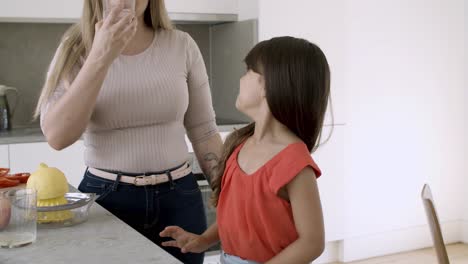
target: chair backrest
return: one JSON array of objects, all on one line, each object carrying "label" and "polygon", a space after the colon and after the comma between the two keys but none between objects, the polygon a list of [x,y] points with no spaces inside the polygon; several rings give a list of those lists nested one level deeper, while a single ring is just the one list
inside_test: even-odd
[{"label": "chair backrest", "polygon": [[432,195],[431,190],[428,184],[424,184],[421,195],[423,202],[426,214],[429,224],[431,233],[439,264],[450,264],[448,257],[440,226],[439,221],[435,207]]}]

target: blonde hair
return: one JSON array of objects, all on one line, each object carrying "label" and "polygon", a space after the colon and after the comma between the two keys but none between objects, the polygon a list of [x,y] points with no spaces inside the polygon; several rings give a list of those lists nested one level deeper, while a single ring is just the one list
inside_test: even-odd
[{"label": "blonde hair", "polygon": [[[82,16],[79,22],[71,26],[62,37],[61,42],[54,59],[51,64],[34,113],[34,120],[40,115],[42,106],[45,105],[50,96],[55,90],[60,80],[64,80],[67,84],[72,82],[72,70],[77,66],[81,67],[84,60],[88,55],[91,49],[95,33],[95,24],[103,19],[103,7],[102,0],[85,0],[84,3]],[[155,30],[160,28],[168,30],[174,28],[168,16],[165,6],[164,0],[149,0],[148,6],[145,11],[144,16],[145,24]]]}]

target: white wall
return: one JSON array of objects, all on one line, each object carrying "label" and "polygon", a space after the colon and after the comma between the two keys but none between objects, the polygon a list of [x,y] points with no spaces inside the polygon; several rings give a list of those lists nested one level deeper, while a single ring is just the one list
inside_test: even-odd
[{"label": "white wall", "polygon": [[404,226],[421,224],[426,221],[421,216],[423,212],[418,195],[423,183],[427,182],[431,184],[442,221],[460,219],[461,189],[463,166],[463,147],[460,141],[464,139],[463,123],[464,119],[463,106],[463,29],[463,0],[422,0],[418,1],[394,0],[383,1],[363,0],[352,0],[348,4],[347,42],[346,81],[348,108],[349,142],[348,168],[349,190],[349,210],[354,214],[373,217],[354,218],[349,235],[359,235],[384,229],[390,230]]},{"label": "white wall", "polygon": [[[311,0],[282,1],[278,0],[259,0],[259,42],[277,36],[289,35],[306,39],[319,45],[326,55],[332,72],[332,81],[331,86],[335,117],[335,123],[340,124],[336,129],[330,142],[317,150],[318,151],[312,155],[323,172],[322,176],[318,181],[322,204],[324,205],[325,232],[327,242],[344,239],[344,198],[343,194],[344,188],[344,139],[346,134],[344,98],[344,52],[345,48],[344,37],[344,0],[331,0],[327,1]],[[326,123],[331,123],[329,114]],[[327,135],[328,126],[324,133]]]},{"label": "white wall", "polygon": [[[465,102],[468,102],[468,54],[466,50],[466,46],[468,45],[468,4],[465,0],[465,6],[464,8],[465,12],[464,31],[465,63],[465,80],[464,85],[465,89]],[[463,222],[463,241],[468,244],[468,196],[465,194],[465,206],[464,213],[465,211]],[[465,138],[465,154],[464,152],[465,161],[468,161],[468,138]],[[468,190],[468,172],[465,172],[464,174],[465,180],[464,190]],[[464,123],[465,127],[464,131],[468,131],[468,121],[465,117]],[[467,117],[468,115],[468,106],[466,103],[464,112]]]},{"label": "white wall", "polygon": [[[403,230],[416,229],[427,224],[419,194],[424,182],[431,184],[439,216],[443,224],[452,224],[456,227],[462,217],[464,173],[466,169],[463,142],[466,133],[463,126],[465,118],[464,108],[463,65],[463,0],[385,0],[348,0],[346,8],[346,69],[345,82],[348,106],[347,124],[348,128],[346,160],[346,237],[353,238],[349,244],[366,236],[388,232],[386,236],[391,241],[391,236]],[[346,262],[367,254],[360,249],[345,246]],[[427,227],[420,240],[407,247],[418,247],[430,243]],[[459,234],[446,238],[447,241],[460,239]]]},{"label": "white wall", "polygon": [[243,21],[241,20],[256,19],[258,18],[259,8],[259,4],[258,0],[238,0],[238,20]]},{"label": "white wall", "polygon": [[10,167],[9,160],[9,150],[8,145],[0,145],[0,168],[8,168]]},{"label": "white wall", "polygon": [[468,110],[464,105],[468,98],[464,90],[464,9],[464,0],[380,0],[335,0],[331,1],[301,0],[280,1],[276,0],[259,0],[259,40],[281,35],[290,35],[302,37],[318,44],[326,53],[332,69],[332,94],[337,117],[336,122],[345,124],[344,143],[344,175],[333,176],[344,181],[344,239],[341,245],[341,261],[347,261],[432,245],[420,195],[421,187],[427,182],[431,185],[446,241],[453,242],[461,240],[462,222],[463,216],[468,223],[468,201],[464,192],[468,187],[464,175],[468,168],[465,163],[468,144],[464,138],[468,129],[464,124]]},{"label": "white wall", "polygon": [[[318,45],[324,52],[327,57],[331,69],[332,79],[331,87],[335,119],[335,124],[345,124],[346,120],[344,90],[344,66],[345,36],[344,32],[345,26],[345,0],[330,0],[326,1],[316,0],[296,0],[292,1],[270,0],[259,0],[259,40],[265,40],[277,36],[287,35],[304,38]],[[330,115],[328,113],[326,123],[331,123]]]}]

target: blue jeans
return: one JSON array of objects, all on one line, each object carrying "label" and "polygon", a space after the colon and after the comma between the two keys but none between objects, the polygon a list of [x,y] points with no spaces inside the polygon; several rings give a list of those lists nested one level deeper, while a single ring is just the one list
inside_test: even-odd
[{"label": "blue jeans", "polygon": [[[168,238],[162,238],[158,235],[165,227],[175,225],[181,227],[189,232],[200,234],[206,230],[207,225],[202,196],[195,177],[192,173],[180,179],[156,185],[140,186],[104,179],[92,174],[87,170],[78,188],[81,192],[88,193],[95,193],[100,195],[96,201],[100,205],[172,255],[184,263],[193,264],[203,264],[204,254],[182,253],[179,248],[169,247],[162,247],[161,243],[172,239]],[[132,175],[127,173],[122,173],[125,175]]]}]

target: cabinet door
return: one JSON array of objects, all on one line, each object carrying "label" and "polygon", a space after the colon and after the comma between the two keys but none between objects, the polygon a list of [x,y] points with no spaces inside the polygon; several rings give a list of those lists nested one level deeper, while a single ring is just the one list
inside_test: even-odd
[{"label": "cabinet door", "polygon": [[8,150],[9,146],[7,145],[0,145],[0,168],[9,168],[10,164],[9,163],[9,155]]},{"label": "cabinet door", "polygon": [[[63,23],[67,22],[72,23],[77,22],[81,15],[83,7],[83,0],[19,0],[0,0],[0,21],[17,22],[59,22]],[[183,20],[190,19],[186,17],[178,17],[177,14],[237,14],[238,10],[237,0],[166,0],[165,3],[171,19],[178,20]]]},{"label": "cabinet door", "polygon": [[61,151],[57,151],[53,149],[45,142],[36,143],[14,144],[10,145],[10,167],[13,172],[34,172],[42,161],[50,167],[56,167],[64,173],[68,181],[72,186],[77,187],[84,173],[86,166],[85,168],[83,157],[84,148],[82,140]]},{"label": "cabinet door", "polygon": [[237,0],[189,0],[191,1],[183,0],[166,0],[165,2],[168,13],[189,13],[212,14],[237,14],[238,10]]},{"label": "cabinet door", "polygon": [[[319,191],[323,209],[326,239],[327,242],[340,240],[344,238],[344,150],[345,126],[334,126],[330,140],[326,143],[318,148],[312,155],[317,164],[322,171],[322,175],[318,180]],[[323,138],[326,138],[329,134],[331,127],[329,126],[323,129]]]},{"label": "cabinet door", "polygon": [[81,15],[83,3],[83,0],[39,0],[41,1],[33,0],[0,0],[0,19],[4,21],[19,21],[23,22],[32,21],[48,21],[53,20],[57,22],[67,22],[76,21]]}]

